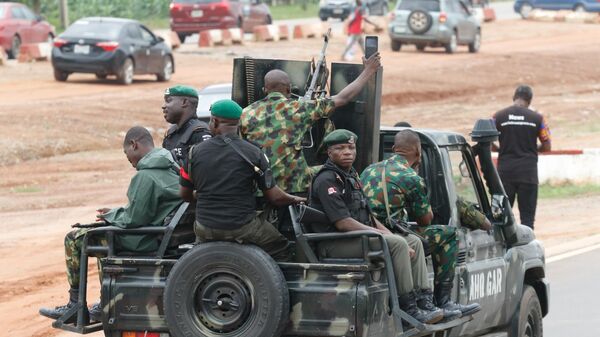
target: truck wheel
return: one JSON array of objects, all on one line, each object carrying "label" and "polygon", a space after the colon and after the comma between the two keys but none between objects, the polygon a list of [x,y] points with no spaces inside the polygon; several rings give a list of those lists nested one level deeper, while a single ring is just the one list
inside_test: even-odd
[{"label": "truck wheel", "polygon": [[402,45],[401,41],[397,40],[392,40],[391,43],[391,47],[392,51],[400,51]]},{"label": "truck wheel", "polygon": [[509,337],[542,337],[543,335],[542,315],[541,306],[536,292],[533,287],[526,285],[525,286],[518,311],[514,315],[510,326]]},{"label": "truck wheel", "polygon": [[275,337],[280,335],[288,321],[289,311],[289,295],[285,278],[276,263],[267,253],[255,246],[224,242],[211,242],[197,245],[181,257],[171,271],[166,282],[164,294],[164,312],[171,336],[176,337],[192,336],[203,337],[225,336],[230,337],[252,336]]}]

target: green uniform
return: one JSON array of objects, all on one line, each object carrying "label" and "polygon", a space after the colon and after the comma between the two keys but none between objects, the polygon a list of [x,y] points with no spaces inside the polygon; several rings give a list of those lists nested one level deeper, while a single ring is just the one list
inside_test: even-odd
[{"label": "green uniform", "polygon": [[[127,194],[129,202],[127,206],[112,209],[103,216],[108,224],[123,228],[134,228],[146,226],[162,226],[164,220],[182,201],[179,195],[179,177],[173,165],[173,160],[169,151],[157,147],[144,156],[138,163],[136,168],[138,172],[131,180]],[[77,229],[67,234],[65,238],[65,250],[68,280],[72,288],[77,288],[79,284],[79,278],[80,258],[84,237],[89,229]],[[127,235],[118,237],[116,243],[119,250],[140,252],[151,251],[157,249],[158,243],[154,236],[142,235]],[[106,243],[103,239],[98,238],[95,243]]]},{"label": "green uniform", "polygon": [[328,98],[311,101],[300,101],[287,98],[281,93],[273,92],[263,99],[253,103],[244,109],[241,119],[241,133],[244,138],[260,145],[269,159],[276,183],[281,189],[291,193],[306,193],[311,179],[311,172],[302,151],[301,143],[305,133],[310,129],[317,120],[328,117],[333,113],[335,106],[333,101]]},{"label": "green uniform", "polygon": [[[418,218],[428,213],[431,209],[427,196],[426,187],[422,178],[408,164],[405,158],[396,154],[387,160],[370,165],[361,173],[361,179],[372,210],[375,215],[382,223],[386,223],[387,215],[381,181],[382,177],[382,171],[385,164],[386,169],[385,176],[391,217],[400,218],[405,210],[410,218]],[[456,227],[444,225],[431,225],[416,229],[428,239],[434,264],[435,278],[436,283],[453,279],[455,270],[458,246]],[[480,229],[486,221],[485,216],[475,209],[474,205],[470,205],[461,198],[457,198],[457,205],[462,225],[475,229]]]}]

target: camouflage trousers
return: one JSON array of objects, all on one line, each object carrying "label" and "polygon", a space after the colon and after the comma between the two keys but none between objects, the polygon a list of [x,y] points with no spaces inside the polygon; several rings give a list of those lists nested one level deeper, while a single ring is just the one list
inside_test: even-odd
[{"label": "camouflage trousers", "polygon": [[[81,229],[76,229],[68,233],[65,237],[64,243],[65,249],[65,255],[67,271],[67,277],[71,288],[78,288],[80,281],[80,268],[81,266],[80,261],[85,235],[90,229],[86,228],[79,228]],[[95,245],[108,245],[105,239],[96,238],[88,243]],[[98,260],[98,266],[100,281],[102,278],[100,260]]]},{"label": "camouflage trousers", "polygon": [[450,281],[454,279],[458,248],[458,242],[456,230],[456,227],[444,225],[432,225],[424,227],[417,227],[416,232],[427,238],[432,257],[435,277],[434,278],[434,282],[436,285],[444,281]]}]

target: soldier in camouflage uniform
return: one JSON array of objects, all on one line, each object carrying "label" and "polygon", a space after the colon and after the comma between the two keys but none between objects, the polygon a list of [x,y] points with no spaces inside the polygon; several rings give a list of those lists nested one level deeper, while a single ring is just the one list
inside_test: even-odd
[{"label": "soldier in camouflage uniform", "polygon": [[291,90],[291,83],[288,75],[280,70],[273,70],[267,73],[264,79],[264,91],[268,96],[244,108],[241,120],[241,131],[243,138],[260,145],[270,161],[276,184],[283,190],[289,193],[305,195],[311,180],[311,171],[303,155],[301,143],[305,133],[320,119],[330,117],[336,108],[346,104],[359,93],[367,83],[371,76],[375,74],[380,66],[380,53],[376,53],[367,60],[363,59],[364,69],[358,78],[334,96],[312,101],[302,101],[290,98]]},{"label": "soldier in camouflage uniform", "polygon": [[[395,154],[388,159],[371,165],[362,172],[361,179],[372,210],[376,217],[383,223],[389,223],[388,216],[392,219],[401,219],[405,213],[420,225],[417,231],[426,237],[429,242],[434,265],[436,299],[439,307],[449,312],[459,311],[462,315],[472,314],[480,310],[480,306],[476,304],[466,305],[459,305],[450,301],[450,297],[455,271],[458,244],[456,227],[443,225],[431,225],[433,214],[427,196],[426,187],[422,178],[416,172],[420,163],[420,141],[417,134],[410,130],[402,130],[396,136],[393,150]],[[468,226],[474,229],[489,229],[490,225],[485,216],[476,210],[474,205],[470,205],[458,197],[457,204],[461,220],[464,226]],[[385,178],[385,191],[381,176]],[[386,192],[388,201],[386,210]]]}]

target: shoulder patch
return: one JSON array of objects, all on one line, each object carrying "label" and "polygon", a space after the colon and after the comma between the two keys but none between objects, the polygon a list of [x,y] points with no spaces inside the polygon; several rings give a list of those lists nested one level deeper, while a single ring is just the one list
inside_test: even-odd
[{"label": "shoulder patch", "polygon": [[328,191],[328,195],[330,195],[338,193],[336,188],[334,187],[329,187],[327,191]]}]

